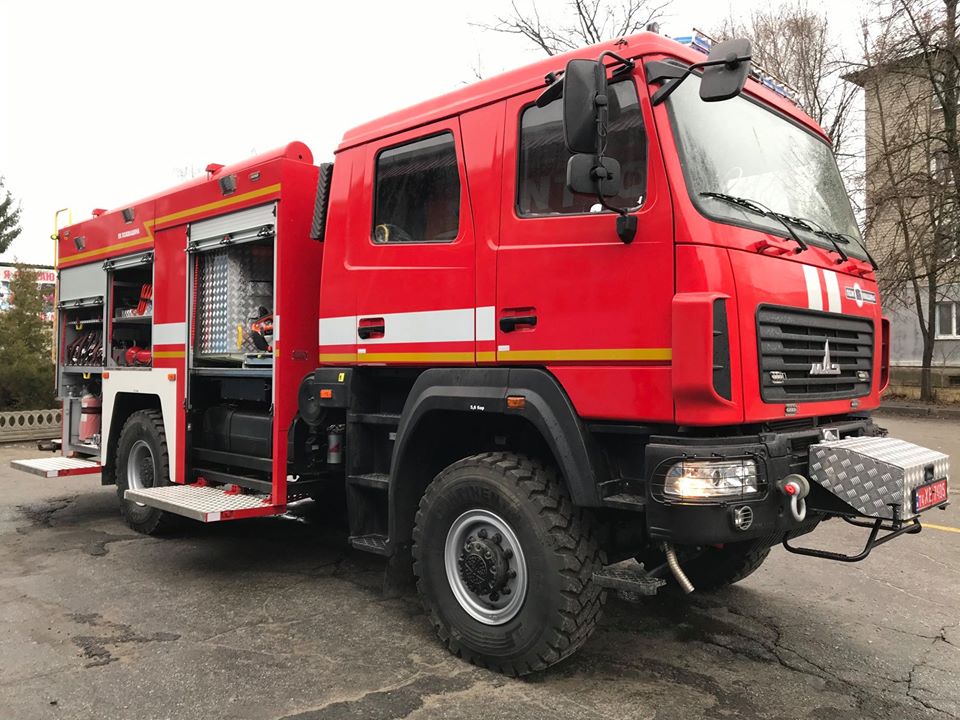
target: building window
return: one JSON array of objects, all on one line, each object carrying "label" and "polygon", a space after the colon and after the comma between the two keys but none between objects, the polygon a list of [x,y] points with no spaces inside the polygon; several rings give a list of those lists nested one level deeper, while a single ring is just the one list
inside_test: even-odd
[{"label": "building window", "polygon": [[381,151],[376,162],[375,202],[373,240],[378,243],[435,242],[453,242],[459,233],[460,196],[460,182],[454,137],[451,133],[444,133]]},{"label": "building window", "polygon": [[[517,206],[520,215],[544,215],[589,213],[597,202],[596,196],[575,195],[566,188],[566,168],[570,154],[565,147],[562,123],[562,99],[557,99],[542,108],[530,106],[521,113],[520,132]],[[621,80],[610,86],[619,106],[619,114],[609,123],[606,154],[621,163],[622,189],[617,198],[611,198],[611,204],[629,207],[640,205],[646,192],[647,158],[647,144],[636,86],[632,80]]]},{"label": "building window", "polygon": [[936,331],[935,335],[936,339],[960,339],[960,306],[960,302],[941,302],[936,304]]}]

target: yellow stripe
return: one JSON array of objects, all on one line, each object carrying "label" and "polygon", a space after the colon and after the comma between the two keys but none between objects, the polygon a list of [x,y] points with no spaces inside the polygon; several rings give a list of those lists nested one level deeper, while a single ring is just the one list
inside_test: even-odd
[{"label": "yellow stripe", "polygon": [[356,353],[319,353],[319,362],[355,362],[357,358]]},{"label": "yellow stripe", "polygon": [[151,354],[155,358],[185,358],[185,351],[156,351]]},{"label": "yellow stripe", "polygon": [[496,353],[492,351],[480,351],[476,353],[476,358],[478,362],[496,362]]},{"label": "yellow stripe", "polygon": [[145,220],[143,226],[147,236],[122,243],[113,244],[106,247],[77,253],[67,256],[60,256],[59,263],[65,263],[111,253],[116,251],[149,244],[154,242],[152,230],[155,226],[193,215],[228,206],[278,192],[281,187],[280,182],[239,195],[208,203],[158,218]]},{"label": "yellow stripe", "polygon": [[921,517],[921,523],[923,528],[928,528],[947,532],[956,533],[960,533],[960,528],[945,526],[923,522]]},{"label": "yellow stripe", "polygon": [[357,362],[363,363],[374,362],[442,362],[473,363],[476,355],[472,352],[434,352],[420,353],[412,352],[408,353],[398,352],[396,353],[363,353],[357,355]]},{"label": "yellow stripe", "polygon": [[114,244],[107,247],[77,253],[72,255],[60,257],[60,263],[93,257],[106,254],[118,250],[122,250],[144,245],[148,245],[153,243],[153,237],[148,228],[148,236],[121,243]]},{"label": "yellow stripe", "polygon": [[554,350],[498,351],[498,360],[536,361],[670,361],[672,357],[672,352],[670,348],[618,348],[614,349],[586,349]]},{"label": "yellow stripe", "polygon": [[272,194],[279,191],[281,187],[280,182],[276,184],[260,188],[237,196],[226,198],[216,201],[161,217],[153,221],[152,225],[160,225],[168,222],[215,209],[227,206],[266,195]]}]

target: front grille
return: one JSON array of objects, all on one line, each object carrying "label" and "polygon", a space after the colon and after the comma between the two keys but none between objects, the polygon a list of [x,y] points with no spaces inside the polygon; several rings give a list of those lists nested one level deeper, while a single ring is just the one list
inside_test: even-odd
[{"label": "front grille", "polygon": [[[869,394],[872,380],[874,337],[874,325],[871,319],[823,312],[776,306],[760,306],[757,315],[757,326],[761,397],[766,402],[796,402],[851,398]],[[830,364],[839,366],[839,375],[811,374],[812,367],[823,363],[826,343],[829,343]],[[865,380],[857,375],[865,371]]]}]

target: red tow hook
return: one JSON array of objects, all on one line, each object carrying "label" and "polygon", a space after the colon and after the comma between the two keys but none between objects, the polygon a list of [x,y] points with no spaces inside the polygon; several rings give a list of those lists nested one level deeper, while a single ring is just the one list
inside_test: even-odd
[{"label": "red tow hook", "polygon": [[793,518],[798,522],[802,522],[806,516],[806,508],[805,497],[810,493],[810,485],[808,480],[804,476],[797,474],[790,474],[781,479],[777,484],[778,489],[786,496],[790,498],[790,508]]}]

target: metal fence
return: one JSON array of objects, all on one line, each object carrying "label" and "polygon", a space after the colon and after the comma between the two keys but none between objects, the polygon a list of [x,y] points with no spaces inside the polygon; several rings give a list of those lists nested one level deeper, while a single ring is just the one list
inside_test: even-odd
[{"label": "metal fence", "polygon": [[61,434],[62,409],[50,409],[7,412],[0,412],[0,442],[6,442],[58,438]]}]

